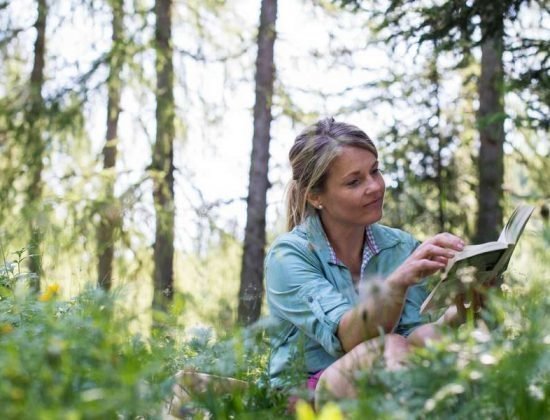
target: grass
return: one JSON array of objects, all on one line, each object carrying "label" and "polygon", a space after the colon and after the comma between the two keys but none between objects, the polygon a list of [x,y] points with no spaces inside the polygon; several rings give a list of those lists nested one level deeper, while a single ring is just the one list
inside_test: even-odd
[{"label": "grass", "polygon": [[[86,286],[75,296],[67,298],[52,281],[39,295],[26,286],[31,277],[20,271],[21,264],[7,262],[0,272],[0,370],[4,377],[0,384],[0,405],[5,418],[62,419],[114,418],[160,418],[164,401],[170,397],[174,374],[182,368],[243,379],[251,385],[246,392],[221,396],[205,393],[195,398],[192,406],[210,411],[217,418],[288,418],[285,412],[288,393],[269,388],[266,372],[269,349],[265,321],[250,329],[239,329],[226,322],[208,326],[208,310],[188,317],[203,300],[195,298],[195,305],[188,292],[177,295],[170,313],[150,313],[146,316],[159,327],[150,334],[142,331],[143,314],[137,315],[126,292],[119,290],[109,294]],[[379,366],[357,375],[360,386],[360,398],[330,406],[316,415],[302,405],[297,416],[302,420],[313,418],[395,418],[402,419],[429,418],[461,419],[470,417],[524,419],[548,418],[550,411],[550,334],[546,317],[550,314],[549,277],[550,262],[547,257],[550,235],[548,225],[524,236],[508,271],[503,292],[492,293],[489,306],[480,320],[446,332],[443,339],[415,353],[408,368],[398,373],[388,372]],[[220,269],[212,274],[220,284],[228,283]],[[213,295],[207,303],[215,315],[217,296]],[[201,320],[202,328],[185,324],[190,319]],[[223,266],[223,255],[217,255],[214,259]]]}]

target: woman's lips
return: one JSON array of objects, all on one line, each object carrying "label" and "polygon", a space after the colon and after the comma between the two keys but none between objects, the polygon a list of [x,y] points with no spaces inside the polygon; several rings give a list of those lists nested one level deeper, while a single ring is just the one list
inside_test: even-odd
[{"label": "woman's lips", "polygon": [[363,207],[369,207],[375,205],[381,204],[383,199],[383,197],[380,197],[364,205]]}]

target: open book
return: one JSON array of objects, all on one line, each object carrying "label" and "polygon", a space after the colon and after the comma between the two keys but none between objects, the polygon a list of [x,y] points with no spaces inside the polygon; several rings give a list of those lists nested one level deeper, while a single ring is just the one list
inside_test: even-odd
[{"label": "open book", "polygon": [[422,305],[420,309],[421,314],[425,313],[431,309],[437,309],[451,305],[455,295],[462,292],[470,286],[478,286],[489,280],[499,277],[507,268],[517,242],[522,232],[535,207],[527,205],[521,205],[516,208],[506,224],[497,241],[489,242],[477,245],[471,245],[467,246],[453,257],[448,263],[440,279]]}]

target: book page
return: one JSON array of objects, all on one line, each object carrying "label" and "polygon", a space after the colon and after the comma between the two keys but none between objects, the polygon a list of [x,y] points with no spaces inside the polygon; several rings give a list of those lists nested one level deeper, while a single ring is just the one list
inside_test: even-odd
[{"label": "book page", "polygon": [[466,246],[462,252],[456,254],[454,258],[450,260],[440,280],[423,303],[419,313],[423,313],[432,308],[440,308],[445,305],[458,293],[462,292],[469,287],[479,285],[490,279],[500,276],[507,268],[516,244],[523,231],[526,224],[534,210],[534,206],[520,205],[514,211],[503,230],[498,241],[488,242],[483,244]]},{"label": "book page", "polygon": [[487,272],[493,270],[508,247],[503,247],[501,246],[484,252],[475,254],[462,259],[455,262],[446,275],[444,281],[448,281],[452,277],[460,273],[461,268],[466,267],[471,267],[479,272]]},{"label": "book page", "polygon": [[522,233],[524,228],[532,213],[535,207],[526,205],[521,205],[516,208],[513,213],[510,217],[501,234],[498,240],[510,244],[515,244]]},{"label": "book page", "polygon": [[498,241],[493,241],[482,244],[474,245],[469,245],[465,246],[463,250],[455,255],[453,258],[454,261],[460,261],[468,258],[475,255],[493,251],[507,249],[508,245]]}]

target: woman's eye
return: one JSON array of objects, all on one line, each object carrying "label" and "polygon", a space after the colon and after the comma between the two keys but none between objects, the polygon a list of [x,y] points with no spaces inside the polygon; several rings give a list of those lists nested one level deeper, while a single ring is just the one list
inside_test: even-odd
[{"label": "woman's eye", "polygon": [[358,179],[354,179],[352,180],[347,182],[346,185],[349,186],[355,186],[359,184],[359,180]]},{"label": "woman's eye", "polygon": [[371,173],[371,174],[376,175],[374,174],[378,174],[382,172],[380,168],[376,168],[372,170]]}]

